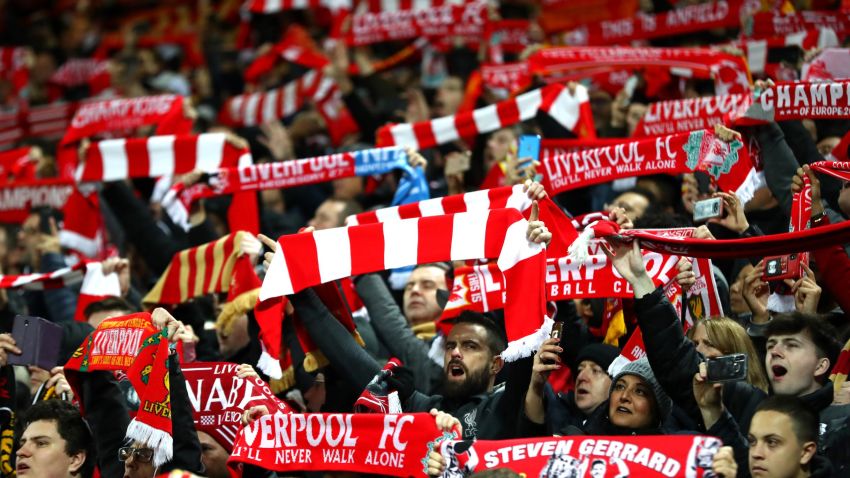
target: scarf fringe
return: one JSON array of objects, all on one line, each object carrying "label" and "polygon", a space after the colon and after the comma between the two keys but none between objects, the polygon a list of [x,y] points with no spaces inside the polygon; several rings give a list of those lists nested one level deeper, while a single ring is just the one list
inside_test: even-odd
[{"label": "scarf fringe", "polygon": [[553,319],[545,316],[542,326],[531,334],[519,339],[510,342],[505,350],[500,355],[505,362],[513,362],[519,359],[531,356],[536,353],[540,346],[550,335],[554,323]]},{"label": "scarf fringe", "polygon": [[588,256],[589,244],[591,240],[595,238],[593,227],[598,221],[595,221],[582,230],[572,244],[568,248],[568,258],[572,260],[574,264],[585,264]]},{"label": "scarf fringe", "polygon": [[283,372],[279,361],[269,354],[264,345],[262,348],[262,352],[257,363],[257,368],[272,379],[281,380],[283,377]]},{"label": "scarf fringe", "polygon": [[158,429],[134,419],[127,428],[126,437],[143,443],[150,447],[154,450],[153,465],[158,467],[172,459],[173,455],[173,439],[170,434],[162,430]]}]

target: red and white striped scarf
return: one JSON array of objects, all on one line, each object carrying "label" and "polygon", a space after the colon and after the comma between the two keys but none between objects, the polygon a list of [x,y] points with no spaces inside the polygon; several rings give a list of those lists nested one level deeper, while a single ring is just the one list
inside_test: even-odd
[{"label": "red and white striped scarf", "polygon": [[390,125],[382,127],[376,134],[378,146],[398,145],[411,147],[415,149],[424,149],[443,144],[462,138],[469,138],[494,131],[533,118],[539,110],[547,113],[567,129],[575,132],[582,137],[595,138],[595,134],[587,89],[581,85],[577,86],[574,94],[564,85],[549,85],[501,102],[471,111],[421,122]]},{"label": "red and white striped scarf", "polygon": [[[477,191],[421,201],[404,205],[378,209],[346,217],[346,226],[378,223],[397,220],[461,213],[481,213],[488,210],[506,208],[517,209],[528,219],[532,203],[521,184]],[[549,197],[539,201],[539,217],[554,235],[548,247],[549,255],[565,255],[568,246],[577,234],[562,211]]]},{"label": "red and white striped scarf", "polygon": [[228,98],[219,114],[220,121],[232,127],[254,126],[287,117],[299,111],[309,102],[314,103],[318,112],[324,117],[333,144],[339,144],[346,135],[357,131],[357,126],[344,104],[339,90],[335,83],[317,70],[311,70],[301,77],[281,87],[264,92],[248,93]]},{"label": "red and white striped scarf", "polygon": [[49,273],[40,273],[13,275],[0,275],[0,289],[4,289],[21,287],[26,290],[41,290],[62,288],[80,283],[83,279],[87,263],[81,262],[69,267],[65,267]]},{"label": "red and white striped scarf", "polygon": [[291,294],[309,287],[346,277],[389,269],[438,261],[495,258],[506,279],[506,327],[510,346],[501,354],[507,361],[530,355],[548,334],[552,320],[545,318],[545,292],[544,287],[545,249],[542,245],[530,243],[526,238],[527,222],[516,209],[496,209],[485,212],[452,214],[325,230],[285,236],[278,239],[278,249],[273,258],[261,289],[260,300]]},{"label": "red and white striped scarf", "polygon": [[350,10],[352,6],[352,0],[249,0],[249,10],[254,13],[268,14],[275,13],[287,10],[314,9],[322,7],[332,10]]},{"label": "red and white striped scarf", "polygon": [[125,139],[105,140],[91,144],[86,153],[85,162],[77,169],[76,180],[80,182],[93,181],[113,181],[131,178],[156,177],[187,173],[197,169],[206,172],[213,172],[223,167],[231,167],[252,162],[248,148],[238,148],[228,141],[224,133],[208,133],[199,135],[172,135]]}]

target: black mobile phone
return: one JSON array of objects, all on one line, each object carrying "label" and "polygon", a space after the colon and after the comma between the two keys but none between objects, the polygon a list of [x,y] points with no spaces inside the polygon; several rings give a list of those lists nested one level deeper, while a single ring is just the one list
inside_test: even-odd
[{"label": "black mobile phone", "polygon": [[748,355],[741,353],[706,359],[707,371],[707,381],[712,383],[736,381],[746,380],[748,372]]},{"label": "black mobile phone", "polygon": [[58,365],[61,342],[63,332],[61,326],[39,317],[17,315],[13,323],[12,336],[18,348],[23,352],[19,355],[11,353],[7,354],[9,365],[34,365],[46,370],[50,369]]},{"label": "black mobile phone", "polygon": [[39,212],[39,225],[40,231],[44,234],[51,235],[52,231],[50,225],[50,218],[54,217],[52,210],[48,207],[43,207]]}]

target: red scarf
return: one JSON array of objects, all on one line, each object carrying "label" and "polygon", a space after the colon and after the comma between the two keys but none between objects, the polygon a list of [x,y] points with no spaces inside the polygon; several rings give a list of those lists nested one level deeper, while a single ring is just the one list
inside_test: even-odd
[{"label": "red scarf", "polygon": [[702,436],[667,436],[570,437],[548,437],[493,441],[489,440],[478,440],[474,442],[446,441],[440,443],[440,451],[447,463],[448,469],[445,476],[454,476],[458,473],[469,474],[491,469],[508,469],[534,476],[592,476],[611,478],[633,476],[662,478],[676,476],[698,477],[709,476],[714,456],[723,443],[717,438]]},{"label": "red scarf", "polygon": [[486,64],[482,65],[480,71],[483,84],[490,88],[507,90],[511,94],[515,92],[520,91],[531,84],[531,77],[528,64],[525,62],[516,62],[518,63],[494,64]]},{"label": "red scarf", "polygon": [[635,129],[632,137],[650,137],[680,133],[684,133],[696,130],[713,128],[715,124],[728,124],[732,115],[740,115],[752,102],[752,97],[748,94],[725,95],[663,101],[652,103],[648,106],[647,110]]},{"label": "red scarf", "polygon": [[389,10],[376,13],[368,12],[351,16],[351,27],[345,36],[346,43],[351,46],[358,46],[389,41],[405,40],[423,37],[436,38],[458,36],[472,38],[482,38],[488,21],[486,2],[478,0],[462,5],[448,4],[421,10]]},{"label": "red scarf", "polygon": [[762,39],[753,39],[741,40],[732,43],[744,50],[751,73],[758,74],[767,72],[769,67],[775,68],[775,64],[767,64],[768,50],[775,48],[781,48],[789,46],[796,46],[805,51],[815,48],[827,48],[839,46],[838,38],[833,30],[826,28],[818,28]]},{"label": "red scarf", "polygon": [[[560,47],[542,49],[531,55],[528,59],[532,73],[549,76],[567,71],[576,74],[579,78],[587,75],[587,70],[595,72],[606,69],[661,67],[668,69],[674,69],[681,74],[697,78],[712,78],[715,82],[715,90],[717,94],[744,94],[750,92],[750,80],[745,60],[740,57],[714,50],[703,48],[667,48],[587,47]],[[563,82],[567,77],[562,76],[557,79]]]},{"label": "red scarf", "polygon": [[102,100],[83,104],[76,112],[66,133],[62,140],[61,144],[66,144],[107,131],[136,128],[143,126],[156,124],[161,126],[183,116],[183,97],[175,95],[160,95],[126,99]]},{"label": "red scarf", "polygon": [[850,113],[850,80],[812,83],[802,82],[779,83],[763,91],[746,111],[745,118],[741,118],[740,123],[747,124],[751,122],[746,120],[779,121],[802,119],[846,119]]},{"label": "red scarf", "polygon": [[2,47],[0,50],[0,78],[11,82],[14,90],[17,93],[26,86],[29,81],[29,68],[27,65],[27,57],[32,55],[28,48],[20,47]]},{"label": "red scarf", "polygon": [[610,181],[621,178],[661,173],[678,174],[700,170],[705,171],[711,175],[721,190],[736,193],[745,204],[761,183],[754,161],[745,145],[739,139],[728,143],[719,140],[711,130],[701,130],[662,137],[621,141],[613,146],[609,140],[604,140],[603,146],[578,152],[565,152],[575,146],[574,142],[565,143],[566,148],[558,148],[559,142],[543,141],[540,157],[544,185],[549,193],[555,195],[564,191]]},{"label": "red scarf", "polygon": [[846,11],[802,11],[797,13],[785,14],[776,11],[755,13],[745,21],[743,32],[747,36],[755,38],[762,38],[786,35],[808,30],[827,28],[831,29],[841,38],[845,37],[850,31],[850,12]]},{"label": "red scarf", "polygon": [[509,361],[531,354],[548,334],[549,319],[545,320],[545,290],[543,280],[545,264],[545,250],[541,245],[529,243],[525,238],[527,223],[516,209],[497,209],[479,213],[464,213],[394,221],[283,236],[278,241],[279,245],[264,281],[260,296],[261,300],[293,293],[308,287],[345,277],[423,263],[497,257],[499,266],[505,275],[507,285],[505,310],[508,347],[501,355]]},{"label": "red scarf", "polygon": [[64,367],[70,385],[77,391],[79,390],[77,373],[84,373],[94,371],[127,371],[137,360],[140,347],[144,341],[155,338],[160,333],[152,324],[149,313],[136,313],[125,316],[104,320],[83,342],[76,350]]},{"label": "red scarf", "polygon": [[376,134],[378,145],[385,146],[394,145],[409,146],[415,149],[424,149],[454,141],[463,138],[470,138],[521,122],[533,118],[540,109],[547,113],[566,129],[573,131],[580,137],[596,138],[587,89],[581,85],[577,86],[574,95],[566,86],[554,84],[534,90],[490,106],[422,122],[387,125],[379,129]]},{"label": "red scarf", "polygon": [[144,444],[154,450],[153,465],[157,467],[171,460],[173,453],[170,383],[168,365],[170,350],[165,330],[144,340],[139,348],[137,356],[127,371],[128,377],[139,397],[140,403],[135,416],[127,428],[126,437]]},{"label": "red scarf", "polygon": [[644,40],[699,32],[718,28],[739,27],[740,17],[745,1],[741,0],[725,1],[721,0],[676,8],[670,11],[656,14],[646,14],[642,12],[630,18],[604,20],[599,22],[584,25],[565,33],[563,38],[566,44],[575,46],[629,44],[636,40]]},{"label": "red scarf", "polygon": [[237,377],[236,371],[238,365],[230,363],[209,363],[197,362],[183,366],[182,370],[185,377],[189,400],[192,406],[195,428],[210,435],[230,453],[241,428],[242,412],[255,405],[265,405],[272,414],[278,411],[285,413],[291,412],[288,405],[276,398],[266,383],[257,377],[244,379]]},{"label": "red scarf", "polygon": [[848,375],[850,375],[850,341],[849,339],[842,349],[831,371],[830,377],[830,381],[832,381],[834,390],[839,390],[847,379]]},{"label": "red scarf", "polygon": [[20,224],[28,217],[32,208],[47,206],[57,209],[62,209],[76,189],[73,181],[58,179],[51,179],[47,180],[27,181],[16,181],[12,183],[4,184],[0,192],[0,222]]},{"label": "red scarf", "polygon": [[278,411],[262,417],[243,429],[235,442],[228,466],[234,469],[237,463],[245,463],[280,472],[301,471],[351,471],[360,473],[396,476],[421,476],[426,471],[423,463],[430,450],[435,448],[441,441],[456,436],[438,431],[433,417],[425,413],[389,415],[377,414],[288,414]]}]

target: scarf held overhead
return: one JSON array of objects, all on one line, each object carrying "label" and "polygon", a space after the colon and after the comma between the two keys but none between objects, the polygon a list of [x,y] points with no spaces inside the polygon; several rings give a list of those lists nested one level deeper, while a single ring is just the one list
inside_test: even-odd
[{"label": "scarf held overhead", "polygon": [[376,133],[377,143],[383,146],[394,145],[409,146],[415,149],[424,149],[447,143],[462,138],[468,138],[487,133],[533,118],[540,109],[548,114],[566,129],[576,132],[579,136],[595,138],[595,134],[587,89],[581,85],[577,85],[573,93],[566,86],[554,84],[472,111],[468,111],[427,121],[382,126]]},{"label": "scarf held overhead", "polygon": [[723,444],[718,438],[704,436],[666,436],[571,437],[529,438],[513,440],[442,441],[439,450],[448,465],[443,477],[463,476],[490,469],[507,469],[533,476],[549,477],[576,476],[628,477],[633,476],[658,478],[680,476],[691,478],[714,476],[711,470],[714,455]]},{"label": "scarf held overhead", "polygon": [[479,38],[483,37],[488,19],[488,6],[486,1],[479,0],[461,4],[447,4],[420,10],[390,10],[373,13],[354,14],[351,18],[351,27],[345,38],[347,45],[358,46],[388,41],[406,40],[423,37],[438,38],[462,36],[472,38]]},{"label": "scarf held overhead", "polygon": [[193,417],[196,429],[210,435],[229,452],[233,450],[233,445],[240,431],[243,411],[255,405],[265,405],[272,414],[278,411],[282,413],[290,413],[289,407],[274,396],[266,383],[258,377],[238,378],[237,373],[238,365],[230,363],[213,363],[195,362],[184,366],[182,370],[185,377],[187,390],[193,413]]},{"label": "scarf held overhead", "polygon": [[164,273],[142,301],[145,306],[152,306],[156,304],[168,304],[172,305],[184,303],[190,299],[211,293],[226,292],[229,287],[235,263],[240,252],[239,248],[245,233],[236,232],[211,242],[176,253]]},{"label": "scarf held overhead", "polygon": [[277,411],[258,419],[241,430],[227,464],[233,470],[238,462],[255,465],[266,469],[280,472],[301,471],[350,471],[388,476],[424,476],[427,456],[441,441],[454,438],[454,434],[440,432],[431,416],[424,413],[408,414],[290,414]]},{"label": "scarf held overhead", "polygon": [[628,140],[614,146],[606,141],[602,147],[580,151],[571,151],[558,147],[558,142],[544,142],[541,149],[541,159],[544,187],[552,194],[627,177],[664,173],[669,174],[679,174],[701,170],[711,175],[721,190],[736,193],[745,204],[760,184],[761,180],[747,147],[738,139],[728,142],[721,141],[710,129],[646,139]]},{"label": "scarf held overhead", "polygon": [[188,173],[194,170],[212,172],[222,168],[251,162],[250,152],[247,147],[238,147],[229,141],[225,133],[209,133],[197,135],[169,135],[140,138],[105,140],[91,144],[86,152],[84,163],[78,167],[76,178],[78,182],[93,181],[113,181],[135,178],[156,177]]},{"label": "scarf held overhead", "polygon": [[530,355],[547,335],[552,320],[545,317],[545,295],[544,284],[545,250],[542,245],[529,242],[526,238],[527,222],[516,209],[495,209],[484,212],[453,214],[347,227],[283,236],[278,239],[278,246],[261,289],[260,300],[291,294],[309,287],[345,277],[424,263],[485,258],[498,258],[499,269],[505,274],[506,290],[505,316],[509,345],[502,355],[508,361]]}]

